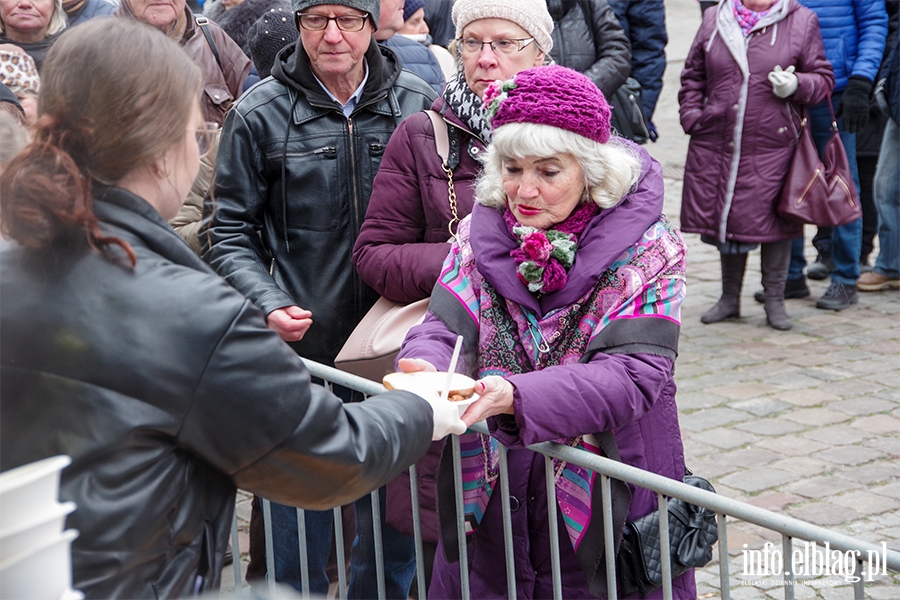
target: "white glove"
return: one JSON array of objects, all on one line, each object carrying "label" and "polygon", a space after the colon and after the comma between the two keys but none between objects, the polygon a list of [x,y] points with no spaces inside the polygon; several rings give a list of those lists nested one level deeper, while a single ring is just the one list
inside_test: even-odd
[{"label": "white glove", "polygon": [[767,77],[773,87],[773,93],[780,98],[787,98],[796,92],[798,88],[798,79],[794,72],[795,68],[792,64],[783,71],[780,65],[776,65]]},{"label": "white glove", "polygon": [[432,437],[433,441],[441,440],[449,434],[462,435],[467,429],[467,425],[460,419],[458,406],[448,400],[442,400],[437,392],[427,387],[410,386],[402,388],[423,398],[431,405],[433,412],[433,432]]}]

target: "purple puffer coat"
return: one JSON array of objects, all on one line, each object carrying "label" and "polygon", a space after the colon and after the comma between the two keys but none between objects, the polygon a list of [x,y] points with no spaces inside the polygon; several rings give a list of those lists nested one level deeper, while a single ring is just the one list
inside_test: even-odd
[{"label": "purple puffer coat", "polygon": [[[691,138],[686,161],[680,224],[682,231],[708,235],[721,241],[760,243],[791,239],[802,236],[802,227],[785,221],[776,215],[775,207],[794,152],[799,119],[792,115],[790,105],[813,105],[827,98],[834,84],[832,69],[826,58],[816,15],[795,0],[783,0],[759,22],[745,41],[734,17],[731,2],[724,2],[716,9],[707,11],[688,55],[681,77],[682,87],[679,93],[681,125]],[[774,95],[767,75],[776,66],[795,65],[799,88],[787,100]]]},{"label": "purple puffer coat", "polygon": [[[452,215],[448,195],[448,180],[436,151],[432,124],[426,113],[417,113],[404,120],[392,134],[374,182],[367,212],[353,251],[352,261],[363,281],[380,294],[395,302],[413,302],[430,296],[450,247],[448,226]],[[444,99],[439,97],[433,102],[432,109],[442,113],[447,124],[459,133],[459,164],[454,170],[454,185],[456,193],[458,219],[467,216],[473,208],[475,179],[481,167],[475,158],[484,148],[484,142],[472,133],[446,105]]]},{"label": "purple puffer coat", "polygon": [[[529,444],[590,432],[613,430],[623,462],[678,480],[684,475],[684,456],[678,423],[672,358],[639,350],[635,352],[599,352],[586,364],[560,366],[508,376],[515,387],[515,417],[488,419],[491,434],[509,448],[510,494],[515,497],[512,520],[518,598],[552,598],[548,515],[543,457],[523,448]],[[493,209],[476,205],[466,237],[471,240],[480,274],[505,298],[541,316],[574,303],[597,284],[603,274],[659,219],[663,201],[663,183],[660,166],[642,148],[631,145],[641,156],[645,172],[636,190],[615,207],[596,215],[582,239],[565,289],[537,300],[517,279],[508,246],[510,242],[503,218]],[[500,496],[499,489],[488,504],[483,520],[468,542],[471,598],[507,598]],[[448,368],[456,334],[435,315],[430,313],[423,324],[410,331],[399,356],[424,358],[440,369]],[[565,528],[559,527],[563,598],[592,598]],[[459,598],[459,564],[448,563],[439,545],[428,598]],[[630,486],[633,495],[628,517],[629,521],[649,513],[657,507],[655,493]],[[673,590],[677,598],[696,597],[692,571],[674,580]],[[637,318],[623,319],[632,325],[648,319]]]}]

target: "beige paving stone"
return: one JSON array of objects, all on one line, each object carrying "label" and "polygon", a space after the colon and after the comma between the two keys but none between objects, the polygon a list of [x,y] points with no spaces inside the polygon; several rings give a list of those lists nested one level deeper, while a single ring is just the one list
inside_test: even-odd
[{"label": "beige paving stone", "polygon": [[872,463],[838,473],[840,477],[862,483],[868,485],[888,482],[892,480],[900,478],[900,468],[895,461],[878,461]]},{"label": "beige paving stone", "polygon": [[738,384],[722,386],[709,391],[716,394],[732,400],[742,400],[764,396],[780,391],[778,387],[750,382]]},{"label": "beige paving stone", "polygon": [[847,491],[858,489],[862,487],[860,483],[851,481],[833,476],[822,476],[803,479],[789,484],[782,487],[782,490],[787,493],[796,494],[807,498],[818,499],[824,498]]},{"label": "beige paving stone", "polygon": [[826,461],[819,459],[806,456],[793,457],[777,461],[768,465],[774,468],[779,469],[795,475],[799,477],[808,477],[821,474],[833,469],[834,465]]},{"label": "beige paving stone", "polygon": [[893,482],[885,485],[868,487],[868,490],[873,493],[900,500],[900,482]]},{"label": "beige paving stone", "polygon": [[827,502],[812,502],[798,506],[790,508],[786,510],[787,513],[796,518],[818,525],[825,527],[829,527],[842,524],[853,521],[861,517],[860,513],[853,509]]},{"label": "beige paving stone", "polygon": [[735,428],[755,434],[767,436],[780,436],[801,431],[807,428],[799,424],[794,423],[778,418],[768,418],[736,424]]},{"label": "beige paving stone", "polygon": [[852,398],[875,394],[886,387],[882,384],[871,381],[866,378],[853,377],[843,381],[836,381],[829,383],[828,388],[829,392],[845,398]]},{"label": "beige paving stone", "polygon": [[729,450],[746,446],[758,439],[758,437],[749,433],[728,428],[717,428],[702,432],[700,436],[703,442],[720,449]]},{"label": "beige paving stone", "polygon": [[853,421],[852,426],[857,429],[872,434],[884,434],[900,436],[900,419],[895,417],[880,415],[859,418]]},{"label": "beige paving stone", "polygon": [[814,457],[819,458],[842,465],[857,465],[873,461],[885,457],[886,455],[874,449],[862,446],[847,446],[834,448],[817,453]]},{"label": "beige paving stone", "polygon": [[896,500],[885,496],[861,490],[857,490],[831,498],[831,502],[843,506],[851,508],[864,515],[872,515],[879,514],[896,509],[898,505]]},{"label": "beige paving stone", "polygon": [[810,388],[806,389],[800,389],[781,392],[772,397],[792,404],[797,406],[808,407],[820,405],[840,400],[841,397],[819,388]]},{"label": "beige paving stone", "polygon": [[822,408],[807,408],[805,409],[796,409],[784,415],[786,419],[809,426],[822,427],[839,423],[849,420],[850,416],[845,413]]},{"label": "beige paving stone", "polygon": [[768,467],[756,467],[732,474],[722,478],[723,482],[730,486],[749,493],[755,493],[760,491],[774,488],[796,479],[794,474],[767,466]]},{"label": "beige paving stone", "polygon": [[900,442],[896,439],[892,437],[879,437],[863,441],[862,445],[881,452],[891,458],[900,458]]},{"label": "beige paving stone", "polygon": [[850,415],[859,416],[868,415],[876,413],[888,412],[896,407],[896,404],[887,400],[871,397],[864,397],[860,398],[854,398],[832,403],[827,406],[831,410],[836,410],[844,412]]},{"label": "beige paving stone", "polygon": [[763,492],[749,500],[749,503],[763,509],[775,512],[782,512],[785,507],[806,501],[807,499],[800,495],[781,492]]},{"label": "beige paving stone", "polygon": [[875,436],[875,433],[867,431],[863,428],[855,427],[845,424],[842,424],[833,426],[821,428],[808,431],[802,434],[804,437],[825,443],[831,445],[849,445],[858,443],[865,439]]}]

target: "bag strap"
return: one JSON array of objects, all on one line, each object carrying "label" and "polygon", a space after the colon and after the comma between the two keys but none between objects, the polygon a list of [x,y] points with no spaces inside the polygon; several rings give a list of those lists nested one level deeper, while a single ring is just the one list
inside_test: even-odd
[{"label": "bag strap", "polygon": [[448,228],[451,238],[456,239],[456,233],[453,228],[460,222],[458,214],[457,198],[454,185],[453,176],[453,171],[449,165],[450,147],[448,131],[448,127],[439,112],[432,110],[425,110],[433,126],[436,152],[441,159],[441,166],[448,179],[448,200],[451,212],[452,218],[448,224]]},{"label": "bag strap", "polygon": [[209,20],[204,15],[195,15],[196,24],[200,27],[219,67],[219,68],[224,74],[224,70],[220,56],[215,43],[209,29]]}]

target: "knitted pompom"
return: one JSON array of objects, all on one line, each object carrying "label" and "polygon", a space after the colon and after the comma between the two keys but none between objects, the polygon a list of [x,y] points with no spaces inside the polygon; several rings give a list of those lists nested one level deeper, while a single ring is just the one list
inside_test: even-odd
[{"label": "knitted pompom", "polygon": [[568,130],[602,144],[607,142],[611,136],[610,119],[610,107],[602,93],[590,79],[574,70],[556,65],[535,67],[518,73],[513,79],[489,86],[484,95],[484,101],[493,131],[509,123],[532,123],[546,125]]}]

